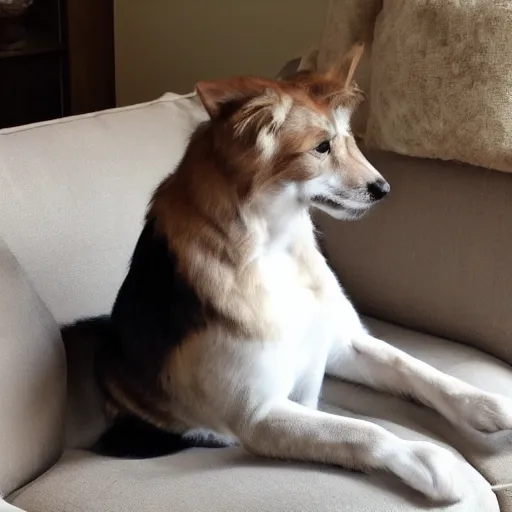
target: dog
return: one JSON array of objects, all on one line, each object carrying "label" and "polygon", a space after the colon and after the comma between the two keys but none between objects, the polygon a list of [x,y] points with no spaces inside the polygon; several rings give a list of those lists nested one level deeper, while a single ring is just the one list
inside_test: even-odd
[{"label": "dog", "polygon": [[254,454],[265,457],[330,464],[361,471],[387,470],[432,500],[454,502],[460,500],[463,486],[456,466],[461,463],[451,452],[428,442],[409,442],[370,422],[333,415],[316,410],[324,374],[413,399],[435,410],[456,425],[488,434],[512,428],[512,400],[488,393],[443,373],[370,335],[318,248],[309,209],[315,208],[341,220],[358,219],[388,194],[391,187],[361,153],[350,130],[350,115],[362,97],[352,78],[363,49],[357,47],[339,67],[324,73],[301,71],[278,81],[250,76],[199,82],[195,89],[210,118],[194,131],[178,168],[159,185],[150,202],[144,226],[110,316],[93,322],[104,338],[97,360],[97,375],[115,423],[97,445],[118,454],[136,455],[145,436],[149,456],[198,444],[217,446],[235,441]]}]

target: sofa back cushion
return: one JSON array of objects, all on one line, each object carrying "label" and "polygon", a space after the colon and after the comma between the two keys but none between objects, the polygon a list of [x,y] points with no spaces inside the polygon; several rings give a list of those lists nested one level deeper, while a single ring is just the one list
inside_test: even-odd
[{"label": "sofa back cushion", "polygon": [[466,165],[400,156],[391,153],[373,152],[367,156],[391,184],[391,194],[365,218],[356,222],[339,222],[322,215],[318,219],[319,229],[325,233],[322,239],[328,256],[341,281],[361,312],[415,329],[471,344],[512,363],[512,322],[511,305],[512,283],[512,243],[511,230],[512,208],[512,175]]},{"label": "sofa back cushion", "polygon": [[69,322],[79,317],[108,313],[127,269],[150,195],[160,180],[176,166],[184,151],[188,137],[194,128],[206,115],[194,95],[182,97],[169,94],[156,101],[140,105],[8,130],[0,132],[0,235],[4,238],[43,299],[59,323]]},{"label": "sofa back cushion", "polygon": [[62,452],[64,437],[65,405],[66,390],[64,349],[57,324],[34,290],[13,255],[0,238],[0,435],[0,497],[6,495],[39,475],[58,459]]}]

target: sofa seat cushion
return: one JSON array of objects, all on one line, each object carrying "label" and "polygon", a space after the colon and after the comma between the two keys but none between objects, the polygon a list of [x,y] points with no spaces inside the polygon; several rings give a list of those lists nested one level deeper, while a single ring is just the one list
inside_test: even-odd
[{"label": "sofa seat cushion", "polygon": [[[242,511],[246,512],[339,511],[375,512],[390,511],[414,511],[419,506],[428,506],[427,501],[390,476],[382,474],[367,475],[314,465],[268,461],[250,456],[240,448],[223,449],[194,449],[171,456],[144,460],[122,460],[100,457],[84,451],[67,451],[55,467],[16,494],[11,503],[28,512],[123,512],[127,511],[148,512],[225,512]],[[466,464],[467,492],[464,501],[448,509],[454,512],[494,512],[499,510],[495,497],[485,481],[471,466]],[[428,510],[447,510],[444,506]]]},{"label": "sofa seat cushion", "polygon": [[[217,450],[193,449],[176,455],[141,461],[120,460],[101,457],[82,450],[68,450],[60,462],[47,473],[11,497],[15,505],[30,512],[63,511],[88,512],[136,510],[140,512],[179,511],[274,511],[411,511],[429,504],[424,499],[389,475],[375,473],[367,475],[317,465],[268,461],[250,456],[239,448]],[[512,450],[507,452],[481,438],[469,439],[432,411],[397,398],[347,383],[327,379],[324,386],[322,408],[335,413],[368,419],[409,440],[428,440],[450,448],[471,463],[463,465],[467,491],[463,502],[448,508],[439,507],[432,509],[471,512],[499,511],[495,495],[488,482],[506,487],[496,492],[504,510],[509,496],[506,484],[512,483]],[[512,369],[505,364],[475,349],[371,319],[364,319],[373,333],[448,373],[488,390],[512,396]]]},{"label": "sofa seat cushion", "polygon": [[508,512],[512,511],[512,484],[501,489],[496,491],[496,493],[501,512]]},{"label": "sofa seat cushion", "polygon": [[[348,511],[409,511],[428,504],[424,499],[389,475],[375,473],[367,475],[316,465],[270,461],[254,458],[238,448],[216,450],[194,449],[172,456],[140,461],[118,460],[98,456],[82,450],[68,450],[55,467],[11,497],[13,504],[29,512],[63,511],[88,512],[136,510],[140,512],[179,511],[293,511],[297,510]],[[467,492],[463,502],[448,509],[452,511],[477,512],[498,511],[496,497],[489,484],[500,486],[496,493],[503,511],[512,511],[509,486],[512,482],[512,450],[504,450],[492,441],[465,436],[433,411],[398,398],[347,383],[327,379],[324,385],[322,409],[336,413],[366,419],[380,424],[403,438],[411,440],[428,440],[450,448],[472,464],[464,464]],[[365,323],[374,334],[443,371],[489,391],[501,393],[512,397],[512,369],[504,363],[476,349],[365,317]]]}]

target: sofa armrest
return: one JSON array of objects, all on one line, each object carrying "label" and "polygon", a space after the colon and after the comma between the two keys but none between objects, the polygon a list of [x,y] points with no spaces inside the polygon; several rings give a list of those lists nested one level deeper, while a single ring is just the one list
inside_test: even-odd
[{"label": "sofa armrest", "polygon": [[[42,473],[60,457],[62,450],[64,423],[66,376],[64,349],[57,324],[28,281],[18,263],[4,242],[0,241],[0,452],[1,456],[0,473],[0,496],[5,496]],[[0,510],[8,505],[0,502]]]}]

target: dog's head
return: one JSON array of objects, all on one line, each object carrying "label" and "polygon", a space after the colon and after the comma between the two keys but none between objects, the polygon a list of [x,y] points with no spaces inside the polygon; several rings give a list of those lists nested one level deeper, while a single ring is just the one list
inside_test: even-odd
[{"label": "dog's head", "polygon": [[283,188],[292,189],[298,201],[321,209],[337,218],[351,219],[360,217],[375,203],[385,196],[389,190],[389,185],[361,153],[350,130],[351,115],[362,95],[352,81],[354,72],[362,52],[362,47],[355,47],[340,69],[321,74],[303,70],[280,81],[251,77],[239,77],[226,80],[199,82],[196,87],[199,97],[210,116],[216,139],[215,149],[230,169],[230,179],[240,180],[241,188],[245,187],[249,193],[262,189],[275,191]]}]

